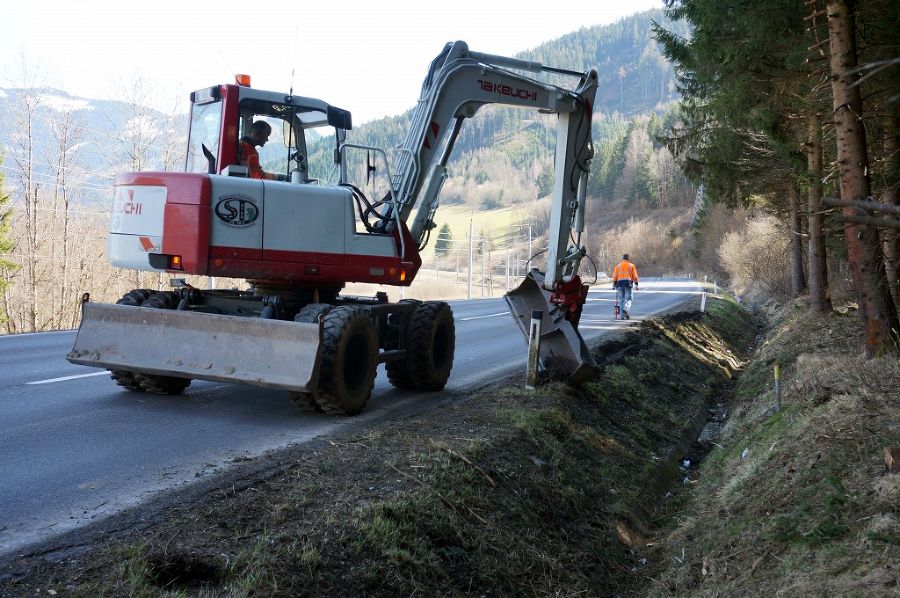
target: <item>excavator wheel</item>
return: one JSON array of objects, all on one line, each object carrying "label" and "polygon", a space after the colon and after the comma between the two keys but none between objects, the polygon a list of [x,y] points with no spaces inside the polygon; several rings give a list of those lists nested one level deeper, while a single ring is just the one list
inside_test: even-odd
[{"label": "excavator wheel", "polygon": [[[111,379],[118,385],[135,392],[144,392],[145,390],[136,378],[136,373],[123,370],[109,370],[111,375]],[[116,303],[120,305],[140,306],[156,292],[148,289],[134,289],[124,294]]]},{"label": "excavator wheel", "polygon": [[[191,384],[191,379],[178,377],[140,373],[136,373],[132,375],[143,391],[155,394],[169,395],[180,394]],[[181,299],[177,293],[166,291],[155,293],[142,303],[142,307],[161,309],[175,309]]]},{"label": "excavator wheel", "polygon": [[319,317],[325,315],[333,309],[332,305],[325,303],[309,303],[300,309],[294,318],[294,322],[309,323],[319,323]]},{"label": "excavator wheel", "polygon": [[391,385],[400,390],[414,390],[415,386],[409,372],[408,364],[406,359],[403,360],[393,361],[385,363],[385,368],[388,379]]},{"label": "excavator wheel", "polygon": [[455,325],[451,308],[446,302],[424,302],[414,311],[407,329],[406,347],[408,352],[405,359],[385,364],[389,380],[396,388],[426,391],[435,391],[443,389],[452,369],[455,347]]},{"label": "excavator wheel", "polygon": [[[295,316],[293,321],[304,323],[318,323],[320,317],[325,315],[332,310],[333,306],[326,303],[310,303],[301,308]],[[322,408],[317,403],[312,393],[290,392],[289,395],[291,400],[296,407],[303,411],[310,412],[322,412]]]},{"label": "excavator wheel", "polygon": [[312,393],[298,392],[290,392],[289,396],[293,404],[302,411],[309,412],[317,412],[321,413],[322,409],[316,401]]},{"label": "excavator wheel", "polygon": [[316,403],[326,413],[352,415],[361,411],[370,397],[376,373],[378,346],[373,323],[366,313],[351,306],[340,306],[332,309],[324,318],[319,385],[313,396]]},{"label": "excavator wheel", "polygon": [[410,375],[417,390],[432,391],[443,390],[452,369],[455,349],[455,324],[451,307],[446,302],[424,302],[413,314],[408,334],[408,358]]},{"label": "excavator wheel", "polygon": [[[389,382],[396,388],[402,390],[413,390],[416,388],[409,371],[409,358],[401,360],[385,362],[385,369]],[[408,303],[421,304],[421,300],[403,299],[399,303]],[[402,346],[407,346],[408,341],[405,341]]]},{"label": "excavator wheel", "polygon": [[122,305],[139,306],[156,292],[149,289],[134,289],[124,294],[116,303]]}]

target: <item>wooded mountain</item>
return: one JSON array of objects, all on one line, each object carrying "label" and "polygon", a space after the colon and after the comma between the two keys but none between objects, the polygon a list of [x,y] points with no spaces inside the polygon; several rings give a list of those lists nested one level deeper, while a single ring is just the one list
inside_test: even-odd
[{"label": "wooded mountain", "polygon": [[[166,115],[124,98],[115,100],[84,99],[53,89],[36,90],[0,89],[0,103],[5,105],[8,117],[0,120],[0,137],[3,141],[7,183],[15,192],[17,160],[25,134],[33,141],[32,165],[37,178],[49,185],[55,184],[54,156],[59,154],[59,129],[67,126],[79,135],[76,151],[69,153],[67,164],[69,189],[83,200],[99,198],[117,172],[134,169],[180,169],[185,130],[183,115]],[[584,28],[521,53],[516,57],[574,70],[597,66],[600,78],[595,121],[595,144],[598,150],[593,166],[595,172],[592,189],[613,184],[597,182],[618,175],[625,140],[631,118],[657,110],[675,98],[673,70],[651,37],[651,20],[666,22],[661,10],[639,13],[609,25]],[[488,207],[533,200],[541,194],[551,168],[555,133],[555,118],[521,110],[487,107],[464,125],[451,161],[451,179],[445,187],[445,202],[470,202]],[[366,123],[351,132],[348,141],[388,148],[397,146],[408,131],[410,112]],[[36,98],[30,133],[23,132],[23,101]],[[310,163],[327,173],[331,147],[324,144],[318,156],[311,157]],[[667,23],[676,31],[679,25]]]}]

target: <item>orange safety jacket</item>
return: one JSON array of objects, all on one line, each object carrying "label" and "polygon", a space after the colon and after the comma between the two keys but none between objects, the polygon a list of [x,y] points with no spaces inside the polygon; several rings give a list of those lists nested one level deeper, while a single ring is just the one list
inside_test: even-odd
[{"label": "orange safety jacket", "polygon": [[248,167],[248,173],[250,178],[257,179],[271,179],[273,177],[264,171],[260,164],[259,155],[255,147],[251,142],[247,141],[244,138],[240,140],[240,163]]},{"label": "orange safety jacket", "polygon": [[[626,260],[622,260],[613,270],[612,279],[615,286],[631,286],[631,284],[638,285],[638,276],[636,268],[633,264]],[[620,285],[620,280],[623,283]]]}]

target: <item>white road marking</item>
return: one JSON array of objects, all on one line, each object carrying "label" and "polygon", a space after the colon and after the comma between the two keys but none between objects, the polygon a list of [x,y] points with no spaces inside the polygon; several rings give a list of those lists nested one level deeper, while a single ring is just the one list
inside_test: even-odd
[{"label": "white road marking", "polygon": [[477,316],[465,318],[461,318],[457,321],[467,321],[494,317],[507,315],[511,313],[508,311],[498,313],[480,316]]},{"label": "white road marking", "polygon": [[32,385],[37,385],[46,384],[88,377],[91,377],[104,375],[108,375],[111,373],[108,371],[102,371],[98,372],[94,372],[86,374],[68,376],[31,382],[25,384]]}]

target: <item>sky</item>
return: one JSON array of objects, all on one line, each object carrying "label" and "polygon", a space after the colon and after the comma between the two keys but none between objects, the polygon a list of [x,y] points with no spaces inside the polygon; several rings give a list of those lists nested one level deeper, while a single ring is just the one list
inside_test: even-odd
[{"label": "sky", "polygon": [[[456,0],[445,4],[431,0],[355,0],[306,2],[299,0],[284,3],[104,0],[0,0],[0,87],[21,87],[21,63],[40,75],[36,82],[87,98],[116,99],[139,76],[154,93],[146,103],[167,111],[187,111],[189,91],[233,81],[233,73],[250,74],[254,88],[287,92],[293,84],[294,95],[313,97],[352,111],[355,124],[404,112],[415,104],[429,64],[449,40],[464,40],[475,51],[509,56],[583,27],[610,23],[635,12],[662,7],[662,0],[577,0],[566,5],[533,0]],[[569,69],[577,65],[551,65]]]}]

